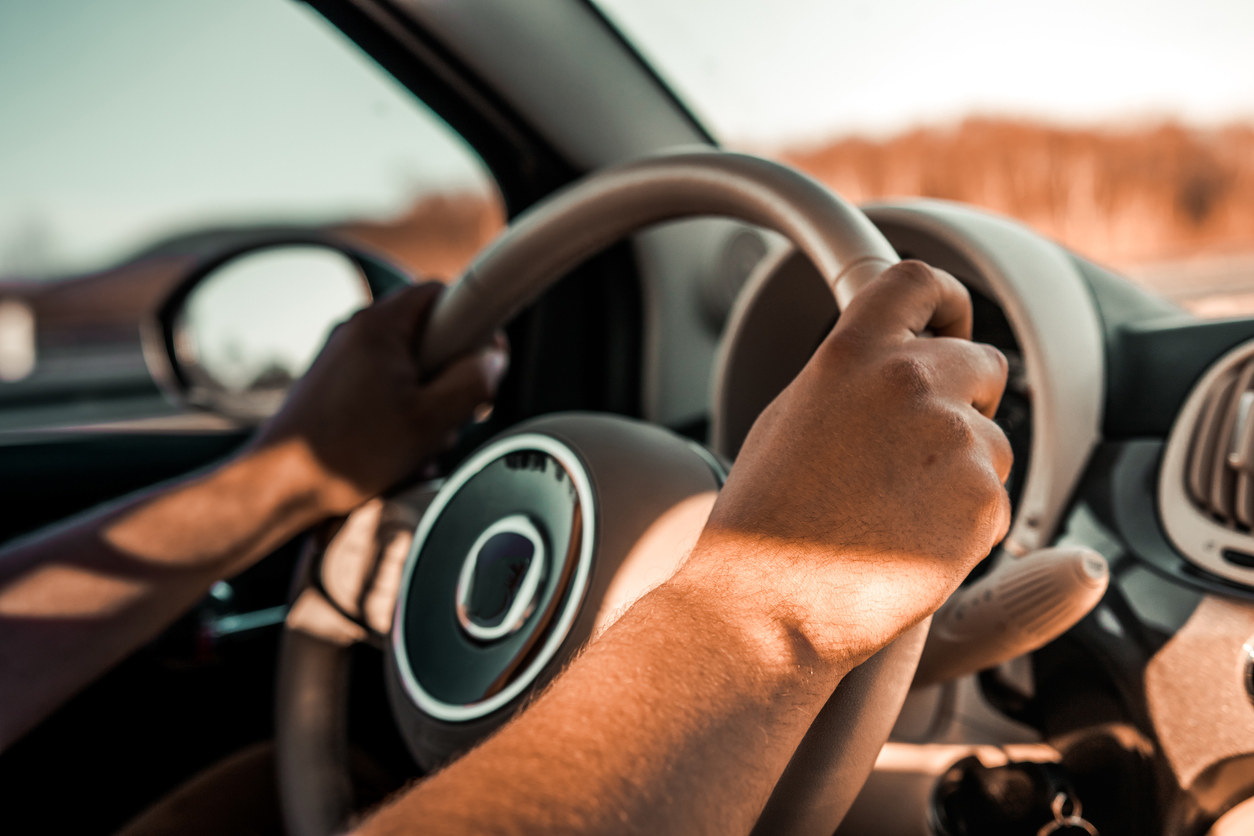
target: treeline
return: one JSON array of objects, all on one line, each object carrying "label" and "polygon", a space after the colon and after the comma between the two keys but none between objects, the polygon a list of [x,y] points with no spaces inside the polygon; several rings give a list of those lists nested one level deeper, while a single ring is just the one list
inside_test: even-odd
[{"label": "treeline", "polygon": [[[1200,130],[1172,122],[1134,128],[1082,129],[1003,119],[971,118],[949,127],[921,127],[881,141],[848,136],[812,148],[783,150],[775,155],[815,176],[854,202],[893,197],[928,196],[975,204],[1016,218],[1085,254],[1120,268],[1208,251],[1254,251],[1254,124]],[[498,232],[503,221],[498,204],[479,195],[459,194],[425,197],[402,216],[386,222],[355,222],[338,230],[385,251],[421,275],[455,277],[474,254]]]},{"label": "treeline", "polygon": [[455,193],[429,196],[420,200],[402,215],[384,222],[352,222],[338,226],[333,230],[382,251],[398,261],[420,278],[455,279],[473,256],[499,232],[505,222],[499,202],[474,193]]},{"label": "treeline", "polygon": [[882,141],[846,137],[815,148],[787,152],[779,155],[855,201],[904,196],[938,197],[978,205],[1021,219],[1039,231],[1097,259],[1123,266],[1190,254],[1200,249],[1254,250],[1254,125],[1242,124],[1202,130],[1171,122],[1136,128],[1085,129],[1050,126],[1032,122],[995,119],[969,119],[949,128],[919,128]]}]

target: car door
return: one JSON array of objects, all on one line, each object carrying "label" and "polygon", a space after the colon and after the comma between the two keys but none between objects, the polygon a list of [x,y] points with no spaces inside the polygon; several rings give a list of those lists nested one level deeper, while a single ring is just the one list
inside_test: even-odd
[{"label": "car door", "polygon": [[[504,204],[495,180],[469,143],[313,10],[296,2],[132,2],[15,4],[0,11],[0,273],[0,540],[11,539],[130,491],[201,468],[228,454],[249,434],[249,425],[189,408],[161,388],[152,373],[143,331],[178,281],[201,259],[227,246],[256,238],[323,232],[377,251],[415,276],[453,277],[504,222]],[[295,554],[290,547],[243,576],[218,585],[198,610],[0,757],[10,816],[56,816],[57,826],[80,833],[113,829],[149,801],[214,759],[269,734],[274,647]],[[299,315],[299,298],[273,312],[273,316]]]}]

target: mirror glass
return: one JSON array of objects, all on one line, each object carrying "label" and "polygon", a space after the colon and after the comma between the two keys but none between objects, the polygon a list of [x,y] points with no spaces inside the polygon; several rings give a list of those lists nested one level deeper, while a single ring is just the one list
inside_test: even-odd
[{"label": "mirror glass", "polygon": [[174,324],[174,350],[192,399],[237,415],[263,416],[276,411],[292,382],[308,369],[333,327],[370,302],[369,288],[362,270],[348,256],[332,248],[315,245],[289,245],[250,251],[221,265],[205,276],[189,294]]}]

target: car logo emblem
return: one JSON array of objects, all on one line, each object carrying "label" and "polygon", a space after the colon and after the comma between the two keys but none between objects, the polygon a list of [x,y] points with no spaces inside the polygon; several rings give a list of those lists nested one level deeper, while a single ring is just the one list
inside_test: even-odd
[{"label": "car logo emblem", "polygon": [[518,631],[535,610],[546,571],[546,553],[543,539],[534,524],[525,515],[517,514],[498,520],[478,537],[463,563],[458,580],[456,610],[460,625],[467,634],[482,642],[496,641]]}]

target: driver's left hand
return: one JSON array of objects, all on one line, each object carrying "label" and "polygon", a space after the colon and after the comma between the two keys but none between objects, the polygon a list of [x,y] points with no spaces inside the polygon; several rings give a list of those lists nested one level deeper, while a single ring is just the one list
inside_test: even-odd
[{"label": "driver's left hand", "polygon": [[343,514],[413,473],[427,460],[450,443],[457,428],[466,422],[477,408],[492,401],[508,361],[503,339],[456,360],[424,381],[415,355],[431,310],[443,287],[437,282],[428,282],[401,290],[360,311],[333,331],[319,357],[292,391],[281,411],[260,429],[248,449],[282,446],[293,448],[298,455],[289,459],[304,471],[299,478],[322,513],[329,516]]}]

